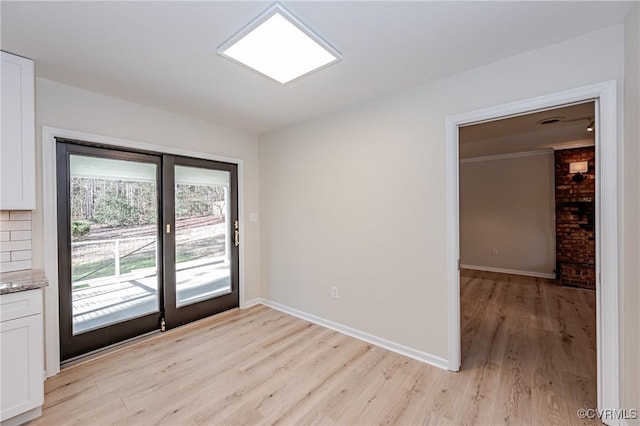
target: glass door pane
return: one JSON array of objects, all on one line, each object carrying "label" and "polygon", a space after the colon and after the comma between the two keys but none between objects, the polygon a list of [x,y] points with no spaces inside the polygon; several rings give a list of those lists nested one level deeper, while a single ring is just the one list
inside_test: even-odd
[{"label": "glass door pane", "polygon": [[121,160],[76,154],[70,154],[69,159],[69,205],[71,264],[72,334],[75,335],[159,311],[159,285],[158,262],[159,258],[158,233],[158,189],[157,185],[158,165],[153,163]]},{"label": "glass door pane", "polygon": [[230,175],[228,171],[176,165],[175,170],[175,247],[176,307],[181,307],[205,300],[229,294],[232,290],[231,282],[230,251],[231,240],[229,219],[230,205],[229,191],[230,185]]}]

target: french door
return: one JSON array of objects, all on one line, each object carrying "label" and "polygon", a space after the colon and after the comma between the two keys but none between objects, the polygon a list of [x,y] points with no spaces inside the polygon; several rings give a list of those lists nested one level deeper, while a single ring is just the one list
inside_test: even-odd
[{"label": "french door", "polygon": [[238,306],[238,249],[237,166],[233,164],[165,155],[163,163],[164,202],[163,207],[165,220],[164,239],[165,254],[164,275],[164,308],[167,328],[172,328]]},{"label": "french door", "polygon": [[237,166],[233,164],[168,155],[109,149],[58,138],[57,147],[59,298],[61,360],[66,360],[152,331],[169,329],[238,306],[239,299],[238,282],[239,263],[238,252]]}]

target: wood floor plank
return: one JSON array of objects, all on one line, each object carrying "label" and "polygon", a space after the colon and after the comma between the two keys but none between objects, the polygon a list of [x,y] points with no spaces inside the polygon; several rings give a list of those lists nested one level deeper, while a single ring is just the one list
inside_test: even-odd
[{"label": "wood floor plank", "polygon": [[591,290],[564,288],[544,279],[474,271],[461,271],[461,319],[463,363],[460,373],[447,372],[263,306],[227,312],[150,338],[104,356],[63,369],[59,375],[46,381],[43,416],[30,423],[34,425],[246,425],[281,424],[364,425],[532,424],[559,425],[598,423],[576,418],[578,408],[596,408],[595,294]]}]

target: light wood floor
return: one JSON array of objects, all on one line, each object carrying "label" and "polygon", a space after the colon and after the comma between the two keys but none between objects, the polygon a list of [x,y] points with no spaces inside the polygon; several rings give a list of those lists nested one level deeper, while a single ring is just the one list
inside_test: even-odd
[{"label": "light wood floor", "polygon": [[408,424],[583,424],[575,412],[580,408],[595,408],[596,393],[595,330],[595,295],[589,290],[562,288],[542,279],[466,271],[462,275],[463,368],[459,373],[447,372],[262,306],[240,311],[236,310],[166,333],[112,354],[69,368],[47,382],[43,416],[30,424],[41,425],[254,424],[342,424],[347,425]]}]

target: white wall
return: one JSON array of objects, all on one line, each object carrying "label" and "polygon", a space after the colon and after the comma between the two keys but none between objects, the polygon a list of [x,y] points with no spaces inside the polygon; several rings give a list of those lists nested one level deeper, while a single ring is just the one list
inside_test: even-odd
[{"label": "white wall", "polygon": [[[36,82],[37,170],[37,206],[33,216],[33,268],[43,268],[43,236],[42,147],[41,134],[42,126],[48,126],[158,145],[241,159],[243,160],[244,170],[245,260],[245,300],[260,297],[260,237],[258,224],[247,221],[249,213],[259,211],[258,153],[257,136],[251,133],[234,130],[209,123],[162,111],[39,78]],[[47,300],[44,305],[57,306],[57,300]],[[52,291],[48,289],[44,296],[51,298]],[[51,334],[49,329],[47,335],[51,341]]]},{"label": "white wall", "polygon": [[[445,171],[445,117],[469,111],[613,79],[623,80],[623,27],[618,25],[369,102],[260,137],[260,163],[262,230],[262,281],[266,298],[442,358],[447,358],[447,323]],[[340,299],[330,299],[330,286],[340,286]]]},{"label": "white wall", "polygon": [[[640,6],[637,2],[625,22],[625,69],[624,92],[624,145],[623,149],[624,161],[624,210],[623,233],[624,243],[623,252],[625,260],[622,277],[623,286],[621,290],[622,308],[622,359],[621,368],[623,380],[622,385],[622,406],[629,409],[633,408],[640,409],[640,309],[640,224],[640,173],[638,169],[640,162]],[[640,419],[636,419],[635,424],[640,424]]]},{"label": "white wall", "polygon": [[[476,267],[486,267],[544,275],[553,276],[556,262],[555,249],[555,194],[554,179],[555,169],[553,151],[549,151],[545,154],[484,161],[462,162],[460,166],[460,254],[461,264]],[[494,254],[492,249],[497,249],[498,253]]]}]

